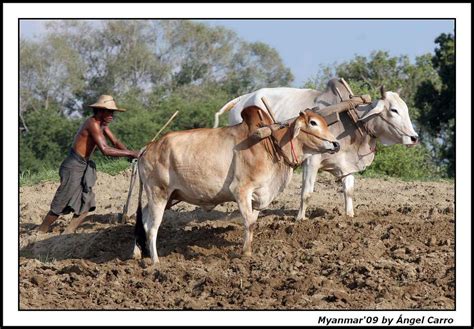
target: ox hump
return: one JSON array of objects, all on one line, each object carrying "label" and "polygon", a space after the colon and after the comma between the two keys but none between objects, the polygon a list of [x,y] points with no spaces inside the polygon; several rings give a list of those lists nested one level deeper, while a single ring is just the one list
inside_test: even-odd
[{"label": "ox hump", "polygon": [[247,106],[241,113],[242,118],[243,120],[247,125],[249,129],[249,131],[253,131],[259,128],[262,123],[266,125],[268,125],[272,124],[272,121],[267,113],[260,108],[256,106]]}]

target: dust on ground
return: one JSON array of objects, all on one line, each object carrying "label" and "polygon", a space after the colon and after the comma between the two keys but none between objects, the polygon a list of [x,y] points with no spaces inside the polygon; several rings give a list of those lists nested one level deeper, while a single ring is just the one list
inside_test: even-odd
[{"label": "dust on ground", "polygon": [[[128,258],[133,244],[134,216],[125,225],[116,221],[127,198],[130,170],[116,176],[99,173],[95,189],[98,208],[74,234],[61,234],[72,216],[60,217],[49,234],[36,234],[35,230],[48,210],[58,183],[45,183],[20,189],[20,252],[19,277],[20,309],[273,309],[454,309],[455,292],[454,259],[454,185],[449,182],[406,182],[394,179],[357,178],[354,201],[356,216],[350,219],[344,215],[343,195],[331,175],[318,176],[317,190],[310,199],[306,221],[295,221],[299,202],[301,175],[295,175],[287,189],[260,215],[254,237],[252,258],[242,257],[243,227],[236,203],[225,203],[208,212],[182,202],[167,212],[158,233],[158,248],[160,263],[157,268],[148,266],[142,261]],[[130,210],[137,208],[137,193],[135,189]]]}]

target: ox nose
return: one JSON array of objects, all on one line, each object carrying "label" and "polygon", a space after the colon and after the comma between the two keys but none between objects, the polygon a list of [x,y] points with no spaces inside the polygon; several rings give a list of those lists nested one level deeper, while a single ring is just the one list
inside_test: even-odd
[{"label": "ox nose", "polygon": [[335,153],[339,151],[340,149],[340,144],[337,142],[332,142],[333,148],[334,146],[333,151],[332,149],[330,153]]},{"label": "ox nose", "polygon": [[410,138],[413,143],[413,144],[417,144],[419,142],[419,138],[416,136],[410,136]]}]

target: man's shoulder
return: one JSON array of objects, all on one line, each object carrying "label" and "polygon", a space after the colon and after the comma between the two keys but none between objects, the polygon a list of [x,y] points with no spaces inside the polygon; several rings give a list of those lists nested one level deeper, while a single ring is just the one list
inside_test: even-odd
[{"label": "man's shoulder", "polygon": [[99,123],[92,117],[88,117],[84,122],[80,128],[79,131],[81,134],[92,134],[101,133],[101,128]]},{"label": "man's shoulder", "polygon": [[84,127],[86,128],[93,127],[100,127],[100,122],[96,121],[93,116],[90,117],[88,117],[84,123]]}]

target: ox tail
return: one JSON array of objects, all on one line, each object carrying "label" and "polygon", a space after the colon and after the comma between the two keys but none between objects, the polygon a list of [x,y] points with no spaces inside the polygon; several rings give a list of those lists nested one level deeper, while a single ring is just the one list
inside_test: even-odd
[{"label": "ox tail", "polygon": [[246,96],[247,95],[242,95],[230,101],[223,106],[219,111],[215,113],[215,119],[213,128],[217,128],[219,125],[219,116],[232,109],[242,98]]},{"label": "ox tail", "polygon": [[[135,243],[137,247],[141,250],[142,256],[149,254],[148,250],[146,247],[146,234],[143,222],[142,205],[143,183],[140,176],[139,169],[138,171],[139,185],[139,189],[138,204],[136,216],[136,221],[134,233],[135,237]],[[138,161],[137,166],[140,165]]]}]

